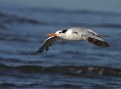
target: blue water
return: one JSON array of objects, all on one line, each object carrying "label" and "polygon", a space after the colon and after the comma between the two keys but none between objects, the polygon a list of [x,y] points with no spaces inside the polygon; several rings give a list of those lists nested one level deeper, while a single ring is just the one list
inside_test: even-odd
[{"label": "blue water", "polygon": [[[79,10],[75,11],[76,10],[70,10],[43,8],[28,8],[22,7],[10,8],[6,7],[2,8],[1,6],[0,11],[0,57],[0,89],[120,89],[121,87],[121,40],[120,36],[121,34],[121,14],[119,13],[100,12]],[[39,55],[30,55],[31,53],[36,51],[47,37],[47,34],[51,32],[55,32],[56,30],[68,28],[71,27],[83,27],[87,28],[92,29],[97,32],[110,36],[110,37],[104,39],[112,45],[107,48],[102,48],[96,47],[92,45],[82,41],[72,42],[65,42],[67,41],[57,43],[49,49],[48,53],[43,53]]]}]

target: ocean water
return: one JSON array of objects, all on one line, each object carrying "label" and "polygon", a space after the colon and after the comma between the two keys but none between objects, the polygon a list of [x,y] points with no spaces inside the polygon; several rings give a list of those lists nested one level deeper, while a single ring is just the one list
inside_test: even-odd
[{"label": "ocean water", "polygon": [[[114,13],[100,12],[79,10],[75,11],[59,9],[41,8],[2,8],[1,6],[0,11],[0,68],[0,89],[121,89],[121,36],[121,13]],[[79,41],[71,42],[69,41],[59,42],[52,46],[47,53],[45,52],[41,54],[37,55],[30,55],[31,53],[36,51],[47,37],[47,34],[65,28],[63,29],[71,27],[83,27],[91,29],[99,33],[110,36],[104,39],[110,43],[111,47],[103,48],[96,47],[84,41]]]}]

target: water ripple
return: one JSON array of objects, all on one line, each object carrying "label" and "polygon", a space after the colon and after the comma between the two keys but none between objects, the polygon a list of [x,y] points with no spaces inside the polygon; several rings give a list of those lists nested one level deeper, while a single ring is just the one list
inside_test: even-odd
[{"label": "water ripple", "polygon": [[1,73],[4,69],[4,73],[5,71],[7,72],[16,71],[24,73],[52,73],[56,74],[54,73],[67,75],[69,76],[73,76],[77,77],[78,76],[82,76],[95,77],[95,75],[101,75],[110,76],[121,77],[121,69],[117,68],[104,67],[96,66],[62,66],[58,67],[60,66],[45,67],[30,65],[14,66],[7,66],[3,64],[0,64]]}]

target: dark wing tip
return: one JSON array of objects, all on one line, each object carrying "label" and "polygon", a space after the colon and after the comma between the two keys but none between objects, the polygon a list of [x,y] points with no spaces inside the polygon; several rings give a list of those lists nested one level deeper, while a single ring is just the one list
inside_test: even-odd
[{"label": "dark wing tip", "polygon": [[39,51],[35,52],[30,54],[31,55],[36,55],[43,52],[44,51]]},{"label": "dark wing tip", "polygon": [[36,55],[45,51],[44,50],[47,52],[49,49],[48,47],[42,50],[41,48],[35,52],[33,53],[30,54],[32,55]]},{"label": "dark wing tip", "polygon": [[88,37],[87,41],[88,39],[88,43],[89,42],[95,45],[102,47],[109,47],[110,46],[107,42],[99,40],[94,38]]},{"label": "dark wing tip", "polygon": [[49,47],[53,45],[55,40],[56,40],[57,37],[50,37],[46,39],[43,43],[41,47],[35,52],[30,55],[35,55],[41,53],[45,51],[47,52],[49,49]]}]

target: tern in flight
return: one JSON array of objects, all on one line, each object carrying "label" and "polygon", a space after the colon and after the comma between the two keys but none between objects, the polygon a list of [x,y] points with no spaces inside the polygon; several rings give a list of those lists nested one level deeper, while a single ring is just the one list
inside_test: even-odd
[{"label": "tern in flight", "polygon": [[92,30],[83,28],[72,27],[74,28],[70,28],[62,30],[57,31],[54,33],[48,34],[49,37],[43,42],[41,46],[37,51],[33,53],[33,55],[44,52],[45,51],[47,52],[50,46],[52,46],[56,41],[60,39],[65,40],[80,40],[78,41],[83,40],[88,41],[90,43],[97,46],[102,47],[107,47],[109,46],[109,42],[108,44],[107,42],[103,40],[103,37],[109,37],[101,34],[99,34],[97,33]]}]

